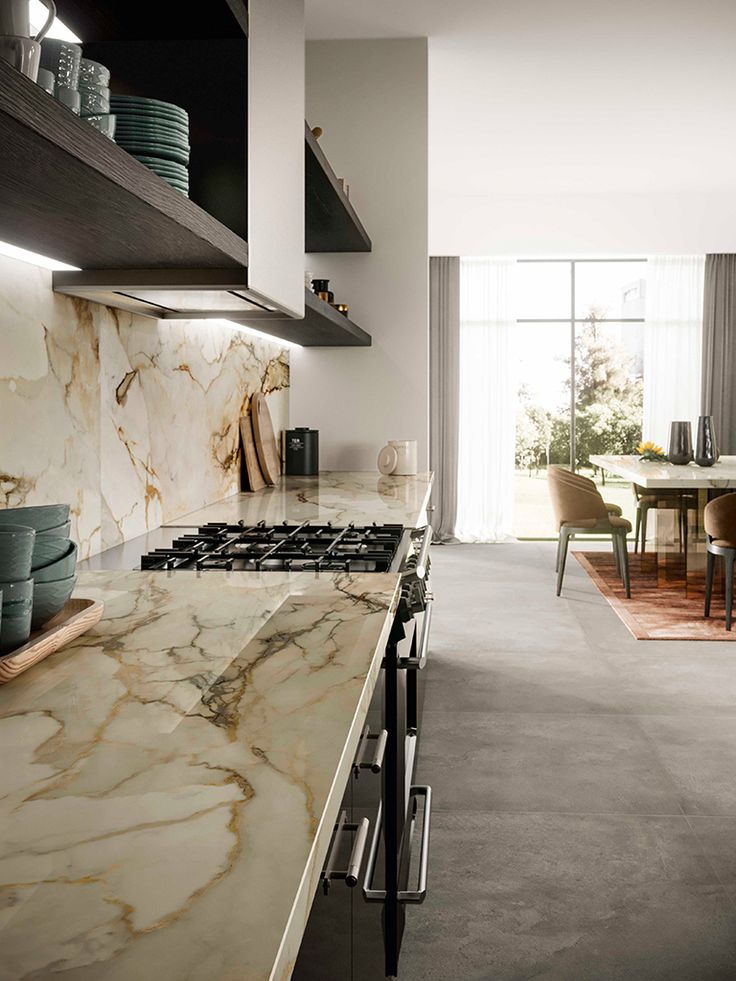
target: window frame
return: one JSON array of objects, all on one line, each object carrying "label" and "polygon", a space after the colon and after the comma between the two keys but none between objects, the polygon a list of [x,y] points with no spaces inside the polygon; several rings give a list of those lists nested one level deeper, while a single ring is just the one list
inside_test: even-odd
[{"label": "window frame", "polygon": [[[569,266],[570,278],[570,316],[562,318],[539,317],[531,318],[516,318],[516,324],[569,323],[570,329],[570,470],[574,472],[576,468],[576,394],[575,379],[576,363],[575,359],[576,325],[590,323],[590,318],[580,318],[575,316],[576,308],[576,270],[578,265],[589,263],[647,263],[647,259],[642,257],[617,257],[613,258],[539,258],[517,259],[518,264],[565,264]],[[606,318],[598,318],[597,323],[632,323],[645,324],[646,317],[630,318]]]}]

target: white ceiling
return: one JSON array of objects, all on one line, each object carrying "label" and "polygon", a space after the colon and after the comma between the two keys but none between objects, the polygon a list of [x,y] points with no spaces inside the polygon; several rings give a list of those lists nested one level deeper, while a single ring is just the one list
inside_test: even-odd
[{"label": "white ceiling", "polygon": [[[310,39],[428,36],[430,56],[430,216],[443,215],[442,221],[472,198],[553,200],[565,196],[671,195],[736,194],[736,0],[399,0],[307,0],[307,26]],[[485,222],[493,219],[493,208],[483,212]]]}]

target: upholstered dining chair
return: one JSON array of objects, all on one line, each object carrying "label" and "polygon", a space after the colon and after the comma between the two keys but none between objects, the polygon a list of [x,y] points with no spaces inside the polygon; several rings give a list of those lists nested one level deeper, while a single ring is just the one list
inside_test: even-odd
[{"label": "upholstered dining chair", "polygon": [[680,549],[687,552],[687,536],[688,532],[687,517],[687,509],[697,507],[697,496],[680,489],[647,489],[632,483],[632,488],[636,501],[636,514],[634,548],[635,554],[641,546],[641,555],[645,554],[647,533],[648,513],[650,509],[664,510],[669,509],[678,510]]},{"label": "upholstered dining chair", "polygon": [[725,600],[726,630],[731,631],[732,623],[734,572],[734,562],[736,558],[736,493],[730,493],[714,499],[706,504],[704,511],[704,526],[707,538],[706,549],[707,566],[704,617],[708,618],[710,613],[716,555],[723,557],[725,568]]},{"label": "upholstered dining chair", "polygon": [[556,523],[559,534],[557,556],[557,596],[561,591],[569,541],[577,534],[610,536],[617,568],[624,585],[627,598],[631,595],[626,535],[632,530],[631,523],[620,515],[620,509],[605,503],[593,481],[559,466],[549,466],[547,472],[549,490]]}]

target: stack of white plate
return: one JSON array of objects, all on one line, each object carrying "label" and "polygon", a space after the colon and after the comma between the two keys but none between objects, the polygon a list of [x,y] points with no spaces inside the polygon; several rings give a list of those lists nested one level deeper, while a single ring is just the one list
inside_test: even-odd
[{"label": "stack of white plate", "polygon": [[188,196],[189,185],[188,168],[190,151],[189,138],[189,121],[187,112],[176,105],[158,100],[134,96],[112,95],[111,100],[111,110],[116,117],[115,142],[174,187]]}]

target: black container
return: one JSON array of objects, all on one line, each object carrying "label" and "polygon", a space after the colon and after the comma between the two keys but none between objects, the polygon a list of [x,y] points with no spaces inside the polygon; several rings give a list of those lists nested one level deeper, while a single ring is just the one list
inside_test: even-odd
[{"label": "black container", "polygon": [[693,458],[691,425],[689,421],[673,421],[671,424],[668,457],[669,462],[682,465],[691,462]]},{"label": "black container", "polygon": [[719,457],[713,422],[713,417],[709,415],[699,416],[695,457],[695,461],[698,466],[705,467],[709,467],[715,464]]},{"label": "black container", "polygon": [[310,429],[306,427],[298,427],[294,429],[285,431],[285,474],[290,475],[317,475],[319,471],[319,431]]}]

